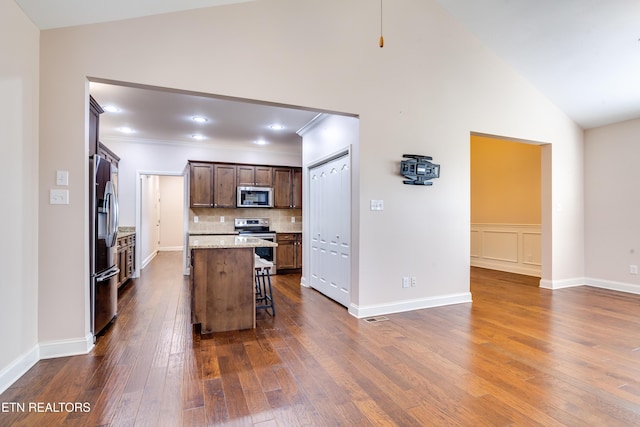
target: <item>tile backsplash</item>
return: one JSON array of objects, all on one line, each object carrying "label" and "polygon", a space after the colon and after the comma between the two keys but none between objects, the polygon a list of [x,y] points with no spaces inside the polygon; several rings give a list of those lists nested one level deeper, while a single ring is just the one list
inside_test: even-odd
[{"label": "tile backsplash", "polygon": [[[189,211],[189,233],[195,233],[199,232],[206,233],[232,233],[234,230],[234,218],[270,218],[271,231],[282,232],[300,232],[302,229],[302,209],[247,208],[245,209],[239,208],[191,208]],[[198,223],[194,222],[194,216],[198,216]],[[222,217],[224,217],[224,222],[220,222]],[[291,222],[293,217],[296,222]]]}]

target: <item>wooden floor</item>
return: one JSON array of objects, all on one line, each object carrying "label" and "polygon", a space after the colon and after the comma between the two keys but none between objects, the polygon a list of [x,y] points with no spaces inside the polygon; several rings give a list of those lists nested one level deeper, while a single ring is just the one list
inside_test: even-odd
[{"label": "wooden floor", "polygon": [[[536,426],[640,426],[640,296],[584,287],[550,291],[533,286],[525,277],[472,268],[473,303],[388,315],[386,321],[370,323],[351,317],[345,309],[310,289],[299,287],[299,276],[279,276],[274,280],[277,315],[274,319],[261,313],[256,330],[220,334],[204,339],[194,334],[190,322],[187,282],[182,278],[179,253],[162,253],[144,270],[142,278],[121,292],[119,318],[89,355],[41,361],[1,396],[0,403],[22,403],[26,408],[0,413],[0,425],[133,426],[225,425],[242,426],[345,426],[362,425],[435,426]],[[28,405],[34,402],[50,403],[52,411],[59,402],[87,402],[86,411],[30,412]]]}]

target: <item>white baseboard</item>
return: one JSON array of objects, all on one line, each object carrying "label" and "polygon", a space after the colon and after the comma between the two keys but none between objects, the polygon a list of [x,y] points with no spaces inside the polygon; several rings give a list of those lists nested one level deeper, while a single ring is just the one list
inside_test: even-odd
[{"label": "white baseboard", "polygon": [[581,286],[585,285],[585,278],[572,278],[574,279],[554,280],[548,280],[540,279],[540,288],[549,289],[553,290],[572,287]]},{"label": "white baseboard", "polygon": [[40,359],[47,359],[54,358],[88,354],[94,347],[93,335],[89,332],[83,339],[67,340],[53,341],[40,343]]},{"label": "white baseboard", "polygon": [[164,247],[159,247],[159,249],[157,249],[161,252],[170,251],[183,251],[184,247],[185,246],[166,246]]},{"label": "white baseboard", "polygon": [[145,259],[143,261],[140,269],[142,270],[143,269],[153,260],[158,253],[158,250],[155,250]]},{"label": "white baseboard", "polygon": [[537,277],[541,277],[541,267],[534,265],[528,265],[525,263],[509,263],[496,261],[494,260],[482,259],[471,257],[470,264],[472,267],[476,267],[507,272],[512,273]]},{"label": "white baseboard", "polygon": [[12,362],[6,367],[0,371],[0,394],[6,390],[40,360],[39,351],[39,346],[35,345],[33,348]]},{"label": "white baseboard", "polygon": [[422,309],[462,303],[472,303],[472,296],[470,292],[454,294],[436,297],[401,301],[389,304],[384,304],[364,306],[358,306],[354,304],[350,305],[348,310],[351,315],[358,318],[363,318]]},{"label": "white baseboard", "polygon": [[587,286],[589,286],[612,290],[629,293],[636,294],[640,294],[640,285],[621,282],[610,281],[606,280],[591,278],[586,278],[585,281]]}]

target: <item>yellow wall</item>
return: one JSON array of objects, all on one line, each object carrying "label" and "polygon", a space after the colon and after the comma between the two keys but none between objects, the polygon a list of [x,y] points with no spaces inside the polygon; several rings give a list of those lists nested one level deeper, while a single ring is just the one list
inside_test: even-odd
[{"label": "yellow wall", "polygon": [[507,141],[488,137],[471,135],[471,223],[541,224],[541,147],[536,145]]}]

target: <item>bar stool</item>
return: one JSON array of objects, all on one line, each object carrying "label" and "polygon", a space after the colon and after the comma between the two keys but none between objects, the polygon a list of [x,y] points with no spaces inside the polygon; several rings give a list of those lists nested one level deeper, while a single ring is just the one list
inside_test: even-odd
[{"label": "bar stool", "polygon": [[272,288],[270,277],[270,271],[274,264],[256,256],[254,265],[255,271],[255,276],[256,310],[264,309],[268,313],[271,308],[271,315],[275,317],[275,309],[273,301]]}]

